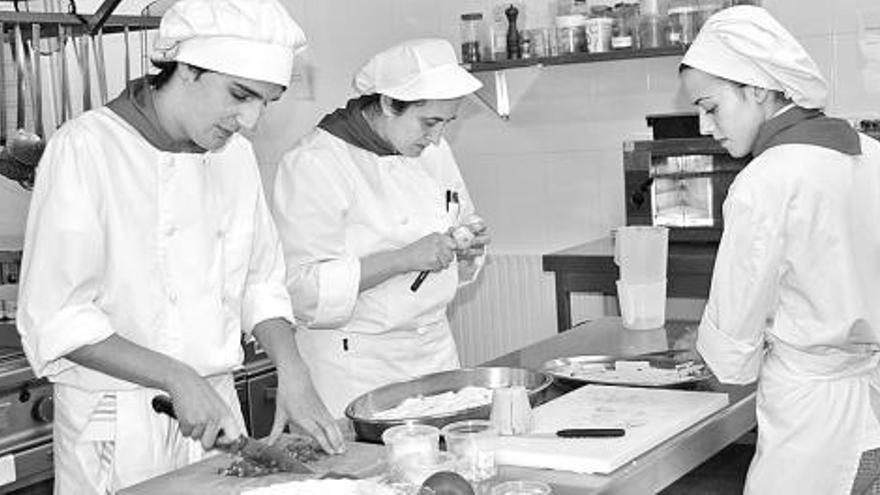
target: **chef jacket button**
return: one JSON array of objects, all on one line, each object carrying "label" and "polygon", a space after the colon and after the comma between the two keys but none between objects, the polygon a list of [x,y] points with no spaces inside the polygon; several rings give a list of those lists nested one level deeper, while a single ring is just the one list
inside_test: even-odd
[{"label": "chef jacket button", "polygon": [[172,304],[176,304],[178,299],[178,297],[176,293],[174,292],[169,292],[168,295],[168,299]]},{"label": "chef jacket button", "polygon": [[407,225],[409,222],[409,218],[407,217],[402,217],[400,221],[400,224],[403,225]]},{"label": "chef jacket button", "polygon": [[165,231],[165,235],[168,237],[174,236],[176,234],[177,230],[178,229],[174,226],[169,226]]},{"label": "chef jacket button", "polygon": [[225,232],[221,230],[218,230],[216,234],[216,237],[219,239],[223,239],[225,236]]}]

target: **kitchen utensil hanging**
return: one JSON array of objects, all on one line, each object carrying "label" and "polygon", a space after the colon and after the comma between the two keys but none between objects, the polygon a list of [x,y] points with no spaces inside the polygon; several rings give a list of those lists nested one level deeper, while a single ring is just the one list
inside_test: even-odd
[{"label": "kitchen utensil hanging", "polygon": [[[29,80],[28,57],[27,53],[28,49],[24,42],[20,24],[16,24],[14,29],[19,72],[17,123],[18,127],[8,143],[9,154],[24,166],[35,169],[43,152],[45,144],[42,134],[43,130],[41,112],[41,97],[39,59],[39,53],[31,53],[33,65],[33,80]],[[32,119],[35,132],[26,129],[26,105],[24,88],[27,86],[31,90],[32,114]],[[39,46],[40,29],[38,24],[31,25],[32,33],[32,42]]]}]

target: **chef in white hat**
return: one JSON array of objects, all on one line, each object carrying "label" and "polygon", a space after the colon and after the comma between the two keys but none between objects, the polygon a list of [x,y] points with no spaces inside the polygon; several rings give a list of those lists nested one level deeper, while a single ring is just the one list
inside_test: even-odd
[{"label": "chef in white hat", "polygon": [[[217,442],[228,442],[246,432],[231,373],[243,363],[242,339],[256,338],[277,366],[279,385],[273,433],[276,437],[289,422],[298,422],[331,453],[343,448],[340,432],[317,395],[295,344],[290,300],[285,288],[281,246],[264,197],[252,146],[238,131],[254,128],[267,104],[278,99],[289,84],[294,54],[305,42],[303,32],[276,0],[180,0],[162,18],[153,59],[161,73],[137,81],[106,107],[90,111],[65,124],[52,138],[41,161],[32,200],[25,241],[18,322],[24,349],[36,374],[54,382],[54,440],[55,492],[63,494],[107,494],[198,460]],[[158,394],[171,396],[179,421],[154,413],[150,401]]]},{"label": "chef in white hat", "polygon": [[753,156],[751,161],[735,180],[724,203],[724,232],[718,251],[709,299],[698,331],[697,348],[721,382],[746,383],[757,381],[758,447],[746,481],[746,494],[819,494],[880,493],[880,423],[873,405],[880,379],[880,197],[880,143],[856,132],[845,121],[824,116],[828,85],[813,60],[789,32],[760,7],[742,6],[725,9],[709,19],[684,57],[680,72],[684,88],[704,120],[704,126],[734,157]]},{"label": "chef in white hat", "polygon": [[374,56],[357,72],[353,84],[359,95],[320,121],[317,128],[283,157],[275,180],[273,212],[282,240],[288,269],[287,286],[293,300],[295,319],[308,328],[297,333],[297,340],[320,395],[334,416],[342,416],[346,406],[357,396],[387,383],[459,367],[458,356],[445,311],[460,285],[473,280],[480,269],[488,236],[478,218],[444,133],[459,111],[463,99],[482,85],[458,64],[453,46],[443,39],[416,39],[400,43]]}]

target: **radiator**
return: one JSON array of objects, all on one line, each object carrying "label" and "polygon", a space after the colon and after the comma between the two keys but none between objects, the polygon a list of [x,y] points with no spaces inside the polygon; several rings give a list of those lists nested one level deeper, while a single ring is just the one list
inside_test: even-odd
[{"label": "radiator", "polygon": [[473,366],[553,335],[556,331],[554,279],[552,273],[541,271],[541,255],[501,254],[490,254],[477,281],[462,288],[449,308],[449,319],[455,336],[463,366]]}]

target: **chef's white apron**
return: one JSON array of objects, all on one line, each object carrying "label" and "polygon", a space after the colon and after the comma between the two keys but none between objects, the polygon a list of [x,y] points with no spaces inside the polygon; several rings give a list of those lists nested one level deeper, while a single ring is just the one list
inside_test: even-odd
[{"label": "chef's white apron", "polygon": [[309,368],[312,380],[319,394],[332,415],[337,418],[343,417],[345,408],[357,396],[389,383],[407,380],[421,375],[453,369],[460,367],[457,350],[447,319],[445,317],[432,324],[410,330],[401,330],[372,334],[323,329],[319,330],[299,329],[296,334],[299,350]]},{"label": "chef's white apron", "polygon": [[845,353],[838,350],[829,350],[822,354],[806,353],[774,339],[764,360],[760,375],[757,398],[758,448],[749,470],[745,490],[746,495],[821,495],[850,494],[862,452],[880,446],[880,425],[871,405],[871,395],[877,393],[880,376],[878,369],[880,354],[870,347]]},{"label": "chef's white apron", "polygon": [[[183,437],[175,420],[155,412],[151,406],[152,397],[165,392],[154,389],[141,388],[121,391],[87,391],[68,385],[55,383],[54,388],[54,430],[53,445],[55,468],[54,493],[58,495],[105,495],[179,468],[202,459],[211,453],[204,450],[199,442]],[[206,378],[232,409],[244,432],[244,423],[231,373]]]}]

